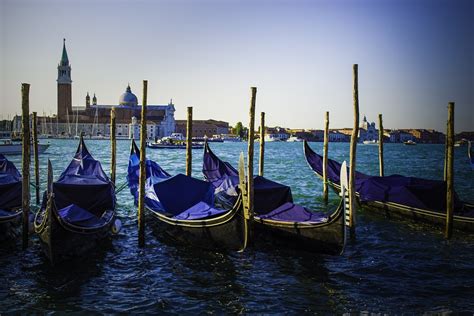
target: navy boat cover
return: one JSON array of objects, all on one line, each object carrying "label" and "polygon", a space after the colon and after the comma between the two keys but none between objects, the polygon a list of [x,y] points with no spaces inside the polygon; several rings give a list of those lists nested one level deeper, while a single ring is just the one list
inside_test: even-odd
[{"label": "navy boat cover", "polygon": [[[214,208],[214,188],[210,183],[181,174],[171,176],[155,162],[148,159],[146,159],[145,203],[147,207],[154,211],[176,219],[185,220],[203,219],[213,217],[226,212],[227,210]],[[138,201],[139,179],[139,150],[134,141],[132,141],[132,148],[129,160],[127,180],[130,191],[137,206]]]},{"label": "navy boat cover", "polygon": [[81,139],[76,154],[66,169],[62,173],[57,181],[53,183],[53,191],[55,195],[55,201],[57,209],[64,212],[58,211],[58,215],[67,214],[69,218],[77,218],[88,217],[90,214],[81,214],[85,211],[99,217],[101,217],[105,210],[114,209],[116,200],[115,195],[115,189],[113,184],[103,170],[99,161],[95,160],[88,151],[82,138]]},{"label": "navy boat cover", "polygon": [[4,211],[8,211],[14,208],[21,207],[22,186],[22,182],[21,175],[13,163],[7,159],[4,155],[0,154],[0,209],[3,209]]},{"label": "navy boat cover", "polygon": [[[203,159],[203,167],[202,171],[206,179],[214,186],[218,199],[220,195],[226,195],[222,200],[227,199],[232,196],[237,197],[238,177],[238,172],[230,164],[219,159],[210,149],[206,142]],[[256,216],[270,213],[287,202],[293,202],[291,188],[285,185],[272,181],[261,176],[254,177],[254,208]]]},{"label": "navy boat cover", "polygon": [[[356,171],[356,189],[362,202],[369,201],[392,202],[411,207],[442,212],[446,209],[446,181],[432,180],[398,175],[394,175],[382,177],[376,176],[370,176]],[[323,157],[314,152],[305,141],[304,146],[305,154],[307,161],[310,166],[318,175],[322,176]],[[328,158],[328,181],[335,183],[339,183],[339,175],[341,164]],[[463,204],[455,193],[455,211],[459,212],[463,211]]]}]

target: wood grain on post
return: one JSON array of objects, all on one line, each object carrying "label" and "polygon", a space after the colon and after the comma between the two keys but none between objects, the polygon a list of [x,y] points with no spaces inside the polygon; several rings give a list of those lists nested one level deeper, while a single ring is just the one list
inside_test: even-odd
[{"label": "wood grain on post", "polygon": [[26,83],[22,83],[21,94],[22,92],[22,210],[23,214],[22,229],[22,246],[24,250],[28,247],[29,229],[30,194],[30,146],[31,148],[30,133],[29,108],[29,95],[30,85]]},{"label": "wood grain on post", "polygon": [[257,87],[251,87],[251,101],[249,115],[248,143],[248,158],[247,164],[248,162],[247,174],[248,180],[247,178],[248,204],[248,208],[251,221],[254,215],[254,188],[253,169],[254,147],[254,139],[255,117],[255,110]]},{"label": "wood grain on post", "polygon": [[379,172],[380,177],[383,177],[384,175],[384,158],[383,153],[384,155],[383,148],[383,142],[384,132],[383,125],[382,114],[379,114],[379,135],[378,139],[379,145]]},{"label": "wood grain on post", "polygon": [[264,175],[264,158],[265,142],[264,138],[265,134],[265,113],[261,111],[260,133],[260,143],[259,162],[259,175],[262,176]]},{"label": "wood grain on post", "polygon": [[192,134],[193,136],[192,127],[192,112],[193,108],[188,106],[187,111],[187,117],[186,138],[186,174],[187,176],[191,176],[192,172]]},{"label": "wood grain on post", "polygon": [[36,205],[40,205],[40,190],[39,169],[39,158],[38,145],[37,124],[37,112],[33,112],[33,143],[34,159],[35,181]]},{"label": "wood grain on post", "polygon": [[454,201],[454,112],[455,102],[449,102],[448,107],[448,117],[447,140],[446,149],[447,153],[446,168],[446,188],[447,186],[446,199],[447,208],[446,225],[445,238],[449,240],[452,236],[453,223]]},{"label": "wood grain on post", "polygon": [[139,178],[139,186],[138,209],[138,239],[139,247],[145,247],[145,219],[144,215],[145,207],[145,193],[146,171],[146,145],[147,129],[146,116],[147,94],[147,80],[143,80],[143,102],[141,110],[141,114],[140,145],[140,160],[139,165],[140,169]]},{"label": "wood grain on post", "polygon": [[115,186],[116,176],[116,116],[115,107],[112,107],[110,115],[111,120],[110,127],[111,152],[111,181]]},{"label": "wood grain on post", "polygon": [[354,120],[353,130],[352,130],[350,146],[350,158],[349,181],[349,201],[350,213],[349,219],[350,233],[352,238],[355,238],[355,223],[356,201],[355,175],[356,165],[356,151],[358,138],[359,126],[359,103],[358,80],[358,64],[353,64],[353,98]]},{"label": "wood grain on post", "polygon": [[325,128],[324,133],[323,154],[323,199],[326,203],[328,200],[328,184],[327,175],[328,157],[328,153],[329,131],[329,113],[327,110],[325,117]]}]

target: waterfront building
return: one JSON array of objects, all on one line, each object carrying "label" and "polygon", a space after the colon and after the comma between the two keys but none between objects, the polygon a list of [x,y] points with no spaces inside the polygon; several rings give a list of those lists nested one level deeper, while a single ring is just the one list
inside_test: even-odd
[{"label": "waterfront building", "polygon": [[[139,122],[141,119],[141,107],[135,94],[134,95],[129,84],[124,93],[119,96],[117,104],[99,104],[95,92],[91,103],[91,98],[88,91],[85,97],[85,105],[72,106],[72,84],[71,67],[64,39],[61,59],[57,67],[57,115],[49,117],[38,117],[38,131],[45,131],[49,134],[53,135],[70,136],[79,135],[82,131],[85,135],[96,136],[109,136],[110,132],[110,110],[115,107],[116,117],[117,137],[129,137],[129,126],[134,116]],[[175,109],[172,99],[167,105],[147,105],[147,114],[148,138],[162,137],[171,135],[175,130],[175,121],[174,117]],[[21,116],[16,116],[13,120],[13,131],[20,134],[21,128]]]},{"label": "waterfront building", "polygon": [[359,142],[370,141],[377,141],[378,139],[378,130],[376,129],[375,122],[368,122],[365,115],[359,129],[358,140]]},{"label": "waterfront building", "polygon": [[[228,122],[209,119],[207,120],[193,120],[193,137],[201,138],[206,137],[210,138],[214,135],[228,134],[230,133],[229,124]],[[187,136],[186,131],[187,120],[175,120],[175,127],[176,125],[175,131],[182,134],[185,138]]]},{"label": "waterfront building", "polygon": [[338,131],[329,131],[329,142],[348,142],[350,139],[350,135],[347,135]]}]

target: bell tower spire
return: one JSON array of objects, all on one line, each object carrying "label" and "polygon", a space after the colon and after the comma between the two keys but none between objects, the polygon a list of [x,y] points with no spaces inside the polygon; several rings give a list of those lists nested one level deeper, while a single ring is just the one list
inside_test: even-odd
[{"label": "bell tower spire", "polygon": [[67,113],[72,113],[72,90],[71,69],[65,44],[65,39],[63,39],[63,47],[62,54],[60,62],[57,67],[58,73],[57,82],[58,86],[57,113],[59,119],[62,120],[66,119]]}]

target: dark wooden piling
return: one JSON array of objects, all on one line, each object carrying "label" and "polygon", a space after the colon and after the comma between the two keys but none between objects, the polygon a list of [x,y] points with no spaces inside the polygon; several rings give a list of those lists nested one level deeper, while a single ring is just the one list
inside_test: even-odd
[{"label": "dark wooden piling", "polygon": [[144,201],[145,197],[146,165],[146,143],[147,131],[146,116],[147,94],[147,80],[143,80],[143,102],[141,110],[141,118],[140,141],[140,160],[139,164],[140,168],[139,179],[139,186],[138,209],[138,241],[139,247],[145,247],[145,216],[144,218],[145,205]]},{"label": "dark wooden piling", "polygon": [[29,231],[29,222],[30,200],[30,149],[31,145],[30,134],[29,107],[29,95],[30,85],[26,83],[22,83],[21,94],[22,92],[22,210],[23,214],[22,229],[22,246],[24,250],[28,247]]},{"label": "dark wooden piling", "polygon": [[329,131],[329,113],[327,110],[325,117],[325,128],[324,133],[323,154],[323,198],[324,202],[328,202],[328,184],[327,175],[328,157],[328,153]]},{"label": "dark wooden piling", "polygon": [[111,152],[111,175],[110,175],[112,183],[116,184],[115,183],[116,177],[116,116],[115,107],[112,107],[110,115],[111,120],[110,127]]},{"label": "dark wooden piling", "polygon": [[254,188],[253,169],[254,147],[254,141],[255,119],[255,110],[257,87],[251,87],[251,101],[249,113],[249,119],[248,142],[248,160],[247,177],[248,204],[248,208],[250,220],[254,219],[253,218],[254,208]]},{"label": "dark wooden piling", "polygon": [[265,134],[265,113],[261,111],[260,133],[260,143],[259,162],[259,175],[262,176],[264,175],[264,158],[265,142],[264,138]]},{"label": "dark wooden piling", "polygon": [[350,146],[350,158],[349,181],[349,197],[350,207],[349,222],[351,238],[355,238],[355,224],[356,200],[355,175],[356,165],[356,151],[358,138],[359,126],[359,103],[358,80],[358,64],[353,64],[353,98],[354,120],[353,130],[352,130]]},{"label": "dark wooden piling", "polygon": [[36,204],[40,204],[40,189],[39,168],[38,145],[37,124],[37,112],[33,112],[33,142],[34,160],[35,182]]},{"label": "dark wooden piling", "polygon": [[455,102],[449,102],[448,107],[448,116],[447,137],[446,150],[447,154],[446,165],[446,188],[447,186],[446,199],[447,208],[446,225],[445,238],[449,240],[452,236],[453,224],[454,200],[454,112]]},{"label": "dark wooden piling", "polygon": [[188,106],[187,111],[187,117],[186,138],[186,175],[191,177],[192,173],[192,134],[193,136],[192,127],[192,122],[193,118],[192,117],[193,108]]},{"label": "dark wooden piling", "polygon": [[384,155],[383,148],[383,142],[384,132],[383,125],[382,114],[379,114],[379,135],[378,140],[379,146],[379,173],[380,177],[383,177],[384,175],[384,158],[383,153]]}]

